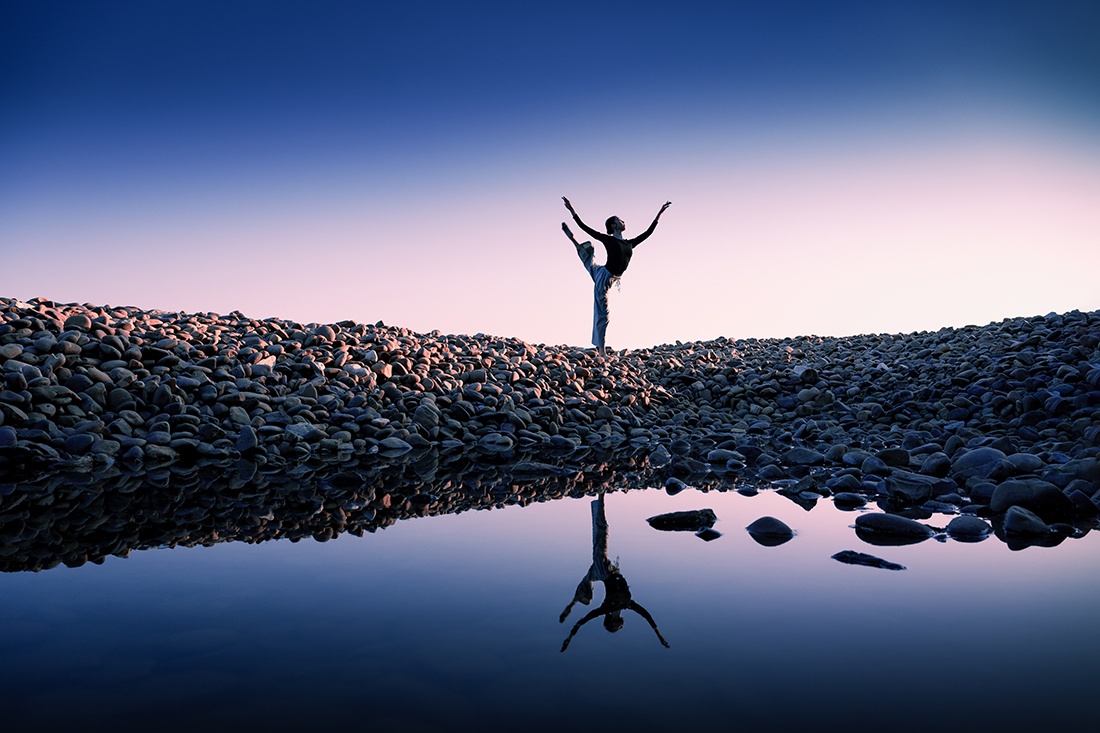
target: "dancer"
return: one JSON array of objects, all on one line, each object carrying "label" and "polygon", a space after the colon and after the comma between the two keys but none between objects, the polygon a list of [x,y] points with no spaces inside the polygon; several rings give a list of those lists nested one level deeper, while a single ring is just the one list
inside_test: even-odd
[{"label": "dancer", "polygon": [[606,249],[606,262],[603,266],[594,264],[594,248],[591,242],[579,243],[566,223],[561,224],[563,231],[576,248],[578,255],[593,279],[594,285],[594,309],[592,341],[601,357],[606,355],[606,331],[609,320],[607,291],[622,275],[628,267],[634,248],[652,234],[662,214],[671,204],[670,200],[664,204],[647,230],[634,239],[626,240],[621,236],[625,228],[625,222],[615,215],[605,221],[607,234],[600,233],[587,226],[578,216],[568,198],[562,196],[564,203],[575,221],[585,233],[601,242]]}]

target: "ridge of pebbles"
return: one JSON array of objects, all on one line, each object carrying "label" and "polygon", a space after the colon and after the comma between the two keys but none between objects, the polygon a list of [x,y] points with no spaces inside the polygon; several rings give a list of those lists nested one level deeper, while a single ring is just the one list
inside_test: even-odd
[{"label": "ridge of pebbles", "polygon": [[1095,516],[1100,498],[1100,312],[1071,312],[921,333],[704,341],[623,352],[601,362],[590,349],[528,344],[513,338],[413,332],[404,328],[347,321],[323,324],[249,318],[242,314],[184,313],[0,297],[0,481],[18,482],[43,472],[98,473],[116,465],[154,469],[203,461],[247,460],[267,473],[315,460],[380,464],[406,456],[462,454],[493,462],[580,460],[590,452],[643,456],[667,476],[712,475],[769,482],[803,504],[836,494],[870,496],[926,511],[982,513],[993,502],[1001,513],[1016,505],[1047,521]]}]

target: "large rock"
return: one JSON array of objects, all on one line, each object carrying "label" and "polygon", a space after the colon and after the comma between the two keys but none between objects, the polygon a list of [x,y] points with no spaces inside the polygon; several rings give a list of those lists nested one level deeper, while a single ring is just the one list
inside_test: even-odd
[{"label": "large rock", "polygon": [[1007,512],[1010,507],[1017,506],[1027,509],[1042,517],[1049,518],[1071,512],[1073,508],[1072,501],[1059,489],[1051,483],[1039,479],[1007,480],[996,487],[990,501],[990,509],[995,513]]},{"label": "large rock", "polygon": [[951,474],[958,479],[981,478],[998,480],[1010,476],[1014,469],[1013,465],[1002,451],[989,447],[981,447],[969,451],[954,458],[951,468]]}]

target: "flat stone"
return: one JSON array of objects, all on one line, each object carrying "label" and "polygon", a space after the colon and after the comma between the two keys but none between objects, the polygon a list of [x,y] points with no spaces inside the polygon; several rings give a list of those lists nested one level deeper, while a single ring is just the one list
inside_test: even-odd
[{"label": "flat stone", "polygon": [[711,527],[718,519],[712,509],[706,509],[675,512],[650,517],[647,521],[654,529],[665,531],[688,531],[697,532],[703,529]]},{"label": "flat stone", "polygon": [[933,532],[929,527],[914,520],[892,514],[880,513],[861,514],[856,520],[856,528],[872,534],[892,535],[904,537],[925,538],[932,536]]},{"label": "flat stone", "polygon": [[875,568],[900,571],[905,570],[904,566],[864,553],[850,550],[846,550],[834,554],[831,558],[846,564],[858,565]]}]

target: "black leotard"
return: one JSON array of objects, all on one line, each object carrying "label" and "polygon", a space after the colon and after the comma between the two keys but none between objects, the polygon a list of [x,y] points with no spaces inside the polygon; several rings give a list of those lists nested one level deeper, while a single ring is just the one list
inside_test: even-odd
[{"label": "black leotard", "polygon": [[657,224],[656,219],[646,231],[634,239],[622,240],[610,235],[596,231],[585,224],[576,213],[572,213],[574,220],[585,233],[601,242],[604,246],[607,254],[607,259],[604,266],[612,276],[617,277],[622,275],[628,267],[632,254],[633,249],[652,234]]}]

